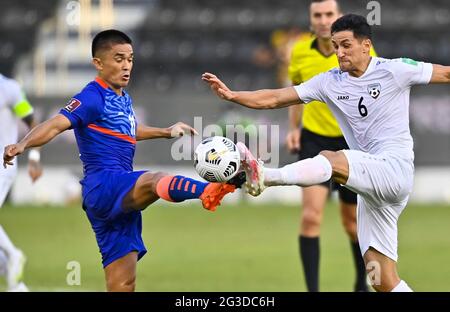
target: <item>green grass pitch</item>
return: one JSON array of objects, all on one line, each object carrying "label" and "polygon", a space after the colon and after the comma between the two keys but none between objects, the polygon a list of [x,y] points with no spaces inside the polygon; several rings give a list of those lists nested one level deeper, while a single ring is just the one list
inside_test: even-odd
[{"label": "green grass pitch", "polygon": [[[297,240],[300,208],[294,205],[269,204],[263,205],[246,204],[223,205],[214,213],[206,211],[198,204],[158,204],[143,211],[143,236],[149,252],[138,264],[137,291],[305,291],[303,273],[299,261]],[[84,212],[79,205],[63,207],[14,207],[7,205],[0,210],[0,222],[16,245],[24,251],[28,259],[25,274],[25,281],[32,291],[104,291],[104,277],[99,254],[92,231]],[[450,274],[450,205],[417,205],[411,204],[404,210],[399,223],[399,270],[402,277],[415,291],[450,291],[450,285],[447,278]],[[338,206],[331,202],[326,208],[321,239],[321,263],[320,282],[322,291],[352,291],[354,272],[349,242],[340,223]],[[81,266],[81,286],[68,286],[65,280],[69,271],[66,267],[69,261],[78,261]],[[0,291],[5,289],[5,282],[0,279]]]}]

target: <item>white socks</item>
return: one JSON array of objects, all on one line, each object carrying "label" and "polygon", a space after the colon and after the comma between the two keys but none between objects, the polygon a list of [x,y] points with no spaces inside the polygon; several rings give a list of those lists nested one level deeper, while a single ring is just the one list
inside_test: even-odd
[{"label": "white socks", "polygon": [[413,292],[413,290],[409,287],[405,281],[401,280],[399,284],[390,291],[393,292]]},{"label": "white socks", "polygon": [[9,256],[15,252],[16,252],[16,248],[15,247],[2,227],[1,225],[0,228],[0,248],[3,249],[7,256]]},{"label": "white socks", "polygon": [[332,175],[332,168],[331,164],[327,158],[321,155],[318,155],[313,158],[306,159],[290,164],[278,169],[264,168],[264,183],[266,186],[287,185],[309,186],[319,184],[329,180]]}]

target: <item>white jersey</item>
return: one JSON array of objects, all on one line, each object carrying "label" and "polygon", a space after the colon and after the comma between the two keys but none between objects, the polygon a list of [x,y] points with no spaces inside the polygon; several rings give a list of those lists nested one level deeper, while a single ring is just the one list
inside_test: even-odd
[{"label": "white jersey", "polygon": [[432,74],[432,64],[428,63],[416,62],[410,59],[387,59],[372,57],[366,72],[358,78],[350,76],[347,72],[342,72],[338,67],[325,73],[319,74],[306,82],[294,87],[299,97],[303,102],[307,103],[313,100],[317,100],[327,103],[337,120],[350,148],[373,154],[378,154],[382,152],[392,152],[403,158],[412,160],[414,158],[413,143],[409,127],[409,98],[411,86],[418,84],[428,84]]},{"label": "white jersey", "polygon": [[14,106],[22,100],[22,94],[21,89],[17,82],[2,75],[0,75],[0,147],[2,147],[2,152],[5,145],[16,143],[18,138],[18,121],[13,111]]},{"label": "white jersey", "polygon": [[7,145],[16,143],[18,139],[18,119],[13,112],[14,106],[22,101],[23,97],[19,84],[14,80],[8,78],[0,74],[0,151],[3,156],[4,147]]}]

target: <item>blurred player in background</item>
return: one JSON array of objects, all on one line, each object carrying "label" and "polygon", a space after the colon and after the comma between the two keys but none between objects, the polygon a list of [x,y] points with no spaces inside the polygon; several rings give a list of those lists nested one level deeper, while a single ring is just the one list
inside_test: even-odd
[{"label": "blurred player in background", "polygon": [[141,211],[160,198],[172,202],[180,202],[190,199],[200,199],[205,209],[214,211],[224,196],[235,189],[234,185],[222,183],[205,183],[179,175],[174,176],[158,172],[133,171],[133,163],[136,141],[159,138],[171,138],[186,134],[197,134],[194,128],[180,122],[168,128],[156,128],[137,124],[132,105],[132,99],[124,89],[129,82],[133,65],[133,51],[131,39],[125,33],[115,30],[106,30],[97,34],[92,43],[93,64],[98,72],[98,77],[72,98],[59,114],[37,126],[20,143],[7,146],[4,153],[4,165],[12,165],[14,157],[20,154],[27,148],[44,145],[60,133],[68,129],[74,129],[84,170],[84,177],[81,182],[82,186],[83,207],[93,228],[102,257],[108,291],[134,291],[135,285],[137,261],[147,252],[141,236],[142,228],[142,220]]},{"label": "blurred player in background", "polygon": [[304,187],[323,183],[331,178],[337,183],[344,185],[358,194],[357,230],[360,249],[374,288],[378,291],[407,292],[412,290],[399,276],[397,271],[398,249],[398,219],[406,205],[413,187],[414,167],[413,141],[409,127],[409,97],[411,86],[432,83],[450,83],[450,67],[406,59],[386,59],[370,56],[372,33],[371,27],[363,16],[349,14],[341,17],[333,23],[331,30],[333,45],[340,67],[318,75],[295,87],[236,92],[231,90],[213,74],[205,73],[202,78],[220,98],[254,109],[272,109],[307,103],[317,100],[327,103],[338,122],[351,149],[336,151],[323,150],[319,155],[277,169],[265,168],[242,143],[238,143],[247,177],[247,186],[250,194],[257,196],[268,186],[283,185],[299,185]]},{"label": "blurred player in background", "polygon": [[[33,109],[16,81],[8,78],[0,74],[0,145],[1,151],[8,144],[18,141],[18,120],[20,119],[25,122],[31,130],[35,125],[33,114]],[[8,290],[13,291],[27,291],[25,283],[21,282],[26,259],[21,250],[15,247],[0,224],[0,252],[2,252],[0,264],[0,272],[3,272],[6,277]],[[11,170],[0,170],[0,209],[4,202],[17,174],[17,162],[13,161]],[[29,154],[28,172],[33,182],[37,180],[42,174],[42,169],[40,165],[40,157],[38,149],[32,149]]]},{"label": "blurred player in background", "polygon": [[[357,194],[331,180],[321,184],[302,188],[302,212],[300,224],[299,247],[308,291],[319,291],[320,229],[325,205],[331,191],[336,189],[339,193],[341,218],[345,230],[349,237],[356,271],[355,291],[367,291],[365,267],[358,245],[356,229],[356,212]],[[297,85],[308,80],[314,76],[339,66],[331,39],[331,26],[342,14],[338,2],[334,0],[313,0],[310,5],[310,27],[313,34],[313,38],[301,39],[294,45],[288,72],[292,84]],[[336,151],[349,148],[333,114],[325,103],[318,101],[312,101],[308,106],[299,105],[289,106],[289,131],[286,138],[287,146],[290,152],[299,154],[299,160],[313,157],[323,150]],[[376,56],[372,48],[371,55]]]}]

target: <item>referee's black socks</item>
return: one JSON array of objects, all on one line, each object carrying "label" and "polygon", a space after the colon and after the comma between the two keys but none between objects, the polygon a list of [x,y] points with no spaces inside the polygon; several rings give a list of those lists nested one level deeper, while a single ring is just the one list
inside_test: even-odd
[{"label": "referee's black socks", "polygon": [[[319,237],[307,237],[300,235],[299,238],[299,248],[307,289],[310,292],[319,292],[319,277],[320,243]],[[351,247],[356,273],[356,279],[354,287],[354,292],[369,292],[368,288],[364,261],[360,249],[358,242],[351,242]]]},{"label": "referee's black socks", "polygon": [[359,243],[357,242],[349,241],[351,242],[351,246],[356,272],[356,280],[354,290],[356,292],[368,292],[368,287],[367,283],[365,266],[363,258],[361,254]]},{"label": "referee's black socks", "polygon": [[304,275],[306,280],[307,290],[310,292],[319,292],[319,260],[320,256],[319,237],[307,237],[300,235],[299,238],[299,247],[301,259],[303,265]]}]

